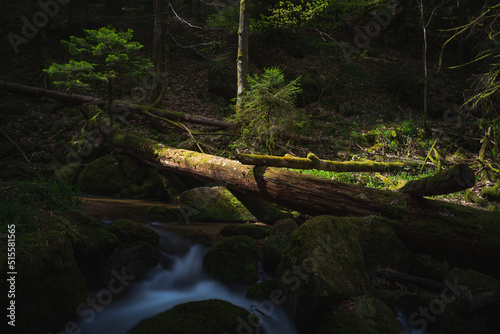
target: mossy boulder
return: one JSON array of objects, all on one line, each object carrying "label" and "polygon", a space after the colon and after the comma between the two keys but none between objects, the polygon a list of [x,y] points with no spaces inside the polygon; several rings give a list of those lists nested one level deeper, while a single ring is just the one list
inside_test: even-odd
[{"label": "mossy boulder", "polygon": [[277,284],[275,280],[267,280],[262,282],[256,283],[250,286],[247,291],[246,296],[247,298],[261,300],[270,299],[271,297],[272,292],[279,288],[278,287]]},{"label": "mossy boulder", "polygon": [[186,221],[207,221],[230,222],[238,222],[255,221],[256,219],[230,191],[223,187],[200,187],[186,191],[181,194],[179,199],[181,212],[183,217]]},{"label": "mossy boulder", "polygon": [[379,267],[385,268],[389,268],[407,273],[412,263],[412,258],[410,253],[399,238],[393,228],[394,222],[382,217],[374,216],[370,216],[365,218],[359,218],[357,225],[360,231],[360,238],[361,246],[363,251],[364,261],[368,271],[372,271]]},{"label": "mossy boulder", "polygon": [[458,268],[454,268],[448,272],[447,280],[451,282],[456,282],[461,286],[465,287],[474,292],[477,293],[493,290],[500,290],[500,281],[493,277],[470,269],[466,270]]},{"label": "mossy boulder", "polygon": [[264,268],[269,272],[273,272],[281,260],[281,256],[288,244],[294,231],[298,228],[298,224],[292,219],[284,219],[275,223],[271,232],[264,245],[262,249],[263,261]]},{"label": "mossy boulder", "polygon": [[215,244],[205,255],[203,261],[203,266],[205,271],[210,278],[218,280],[225,284],[233,284],[240,283],[250,285],[256,282],[258,278],[258,270],[257,266],[258,258],[258,247],[256,242],[253,238],[246,236],[233,236],[222,240]]},{"label": "mossy boulder", "polygon": [[348,302],[339,304],[333,307],[331,311],[327,313],[326,317],[321,322],[317,334],[346,334],[359,333],[382,334],[398,334],[402,332],[401,328],[392,310],[378,299],[364,295],[355,297]]},{"label": "mossy boulder", "polygon": [[153,220],[168,222],[169,221],[178,221],[181,214],[179,209],[165,206],[152,206],[147,210],[147,215],[148,219]]},{"label": "mossy boulder", "polygon": [[222,228],[220,232],[223,236],[228,237],[239,235],[246,235],[255,239],[259,239],[267,237],[271,233],[272,227],[266,225],[258,224],[230,224],[232,225],[227,225],[223,228]]},{"label": "mossy boulder", "polygon": [[84,170],[86,165],[82,163],[71,163],[71,164],[63,166],[52,175],[50,179],[52,181],[60,180],[61,181],[66,181],[71,184],[76,184],[78,180],[80,173]]},{"label": "mossy boulder", "polygon": [[129,332],[131,334],[217,334],[225,333],[230,334],[242,333],[243,327],[247,334],[255,333],[254,327],[246,326],[244,327],[243,323],[251,319],[253,323],[257,323],[258,319],[246,310],[240,307],[234,305],[226,301],[214,299],[190,302],[178,305],[167,311],[147,320],[136,327]]},{"label": "mossy boulder", "polygon": [[292,237],[287,247],[283,252],[281,261],[276,269],[277,282],[281,289],[289,294],[291,305],[298,322],[309,321],[325,310],[327,306],[354,296],[363,295],[368,284],[368,277],[363,259],[362,248],[358,239],[359,235],[355,222],[359,218],[343,218],[328,216],[318,216],[309,220],[292,233]]},{"label": "mossy boulder", "polygon": [[128,219],[121,218],[107,225],[105,225],[105,229],[109,232],[113,234],[119,239],[121,243],[130,243],[140,241],[144,241],[150,244],[154,248],[158,247],[159,240],[159,236],[157,232],[150,228],[144,225]]},{"label": "mossy boulder", "polygon": [[101,281],[105,284],[115,277],[114,272],[123,273],[135,279],[142,277],[147,273],[149,269],[157,263],[158,259],[158,252],[148,241],[137,241],[117,248],[108,256],[100,261],[100,275]]},{"label": "mossy boulder", "polygon": [[35,233],[20,235],[16,240],[16,284],[16,329],[18,333],[46,333],[50,331],[55,332],[64,326],[67,321],[75,317],[75,312],[79,304],[85,301],[87,295],[85,279],[75,260],[71,244],[61,231],[40,231]]},{"label": "mossy boulder", "polygon": [[78,211],[69,211],[60,216],[53,216],[49,229],[62,232],[72,245],[76,262],[84,273],[87,281],[87,285],[95,287],[101,285],[102,281],[99,266],[99,260],[109,255],[113,250],[121,245],[121,241],[113,234],[107,230],[103,224],[93,219]]},{"label": "mossy boulder", "polygon": [[128,187],[131,183],[123,171],[118,160],[111,156],[105,156],[95,160],[92,162],[86,165],[85,169],[79,175],[77,183],[86,192],[99,195],[113,195],[118,193],[123,189]]}]

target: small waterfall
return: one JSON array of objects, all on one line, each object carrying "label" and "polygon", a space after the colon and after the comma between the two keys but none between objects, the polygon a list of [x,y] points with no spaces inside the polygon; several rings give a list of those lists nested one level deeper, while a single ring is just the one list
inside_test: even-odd
[{"label": "small waterfall", "polygon": [[[218,282],[207,279],[204,273],[202,265],[203,257],[207,250],[204,246],[197,244],[193,245],[179,236],[154,227],[160,235],[160,263],[150,271],[149,275],[143,280],[130,285],[113,300],[99,311],[94,313],[94,317],[89,315],[80,317],[78,324],[82,334],[125,334],[142,321],[165,311],[179,304],[191,301],[198,301],[215,298],[225,300],[251,311],[255,308],[252,301],[245,297],[245,291],[232,289],[223,285]],[[262,326],[261,324],[259,334],[294,334],[296,331],[287,314],[282,310],[275,308],[270,316],[264,316]]]}]

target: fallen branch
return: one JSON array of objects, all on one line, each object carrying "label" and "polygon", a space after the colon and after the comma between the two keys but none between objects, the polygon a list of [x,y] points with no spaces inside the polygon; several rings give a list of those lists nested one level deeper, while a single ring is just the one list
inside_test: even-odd
[{"label": "fallen branch", "polygon": [[14,145],[17,149],[22,155],[26,161],[30,164],[32,164],[30,160],[27,157],[21,148],[4,132],[2,128],[0,128],[0,133],[2,133],[9,142]]},{"label": "fallen branch", "polygon": [[[216,127],[224,129],[228,129],[234,127],[233,123],[217,120],[207,118],[190,114],[145,106],[120,102],[113,104],[113,108],[115,112],[129,112],[145,114],[146,112],[177,122],[183,121],[189,123]],[[88,103],[104,104],[104,102],[95,97],[76,94],[70,94],[34,87],[13,83],[6,82],[0,80],[0,88],[19,94],[37,97],[46,97],[78,105]]]},{"label": "fallen branch", "polygon": [[241,163],[249,165],[278,167],[300,169],[313,169],[340,172],[385,172],[393,170],[399,170],[411,166],[417,166],[417,164],[396,162],[378,162],[369,160],[359,161],[348,161],[344,162],[324,160],[319,159],[316,155],[309,153],[307,158],[300,158],[289,156],[282,157],[265,155],[239,154],[236,156]]}]

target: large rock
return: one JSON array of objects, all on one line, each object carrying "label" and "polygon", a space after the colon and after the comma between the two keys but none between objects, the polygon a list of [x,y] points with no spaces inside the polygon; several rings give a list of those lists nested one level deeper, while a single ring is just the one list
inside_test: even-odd
[{"label": "large rock", "polygon": [[359,236],[357,229],[352,220],[358,218],[341,218],[329,216],[317,216],[300,226],[293,234],[289,244],[282,254],[282,259],[276,270],[277,283],[286,294],[299,324],[312,321],[330,305],[347,299],[353,296],[363,295],[368,284],[368,278],[365,267],[361,245],[358,240]]},{"label": "large rock", "polygon": [[78,180],[80,173],[84,170],[86,165],[82,163],[72,163],[62,167],[54,173],[52,177],[49,179],[52,181],[66,181],[70,183],[71,184],[76,184]]},{"label": "large rock", "polygon": [[182,217],[187,221],[205,221],[228,222],[238,222],[255,221],[256,219],[230,191],[223,187],[199,187],[183,192],[179,198]]},{"label": "large rock", "polygon": [[233,236],[222,240],[214,245],[206,254],[203,260],[203,266],[205,271],[210,278],[216,279],[226,284],[230,284],[241,283],[250,285],[256,282],[258,278],[258,269],[257,265],[258,259],[258,249],[256,241],[252,238],[247,236]]},{"label": "large rock", "polygon": [[121,218],[105,226],[106,230],[113,234],[123,243],[128,243],[140,241],[144,241],[150,244],[154,248],[158,247],[159,240],[159,236],[157,232],[150,228],[144,225],[128,219]]},{"label": "large rock", "polygon": [[271,232],[264,245],[262,249],[263,260],[264,268],[269,272],[273,272],[281,260],[282,251],[283,252],[287,246],[290,240],[293,233],[298,227],[297,223],[292,219],[284,219],[275,223]]},{"label": "large rock", "polygon": [[79,175],[77,184],[82,187],[83,190],[89,193],[100,195],[113,195],[118,193],[123,189],[128,187],[131,183],[120,166],[118,161],[111,156],[105,156],[95,160],[87,165],[83,171]]},{"label": "large rock", "polygon": [[[77,305],[85,301],[87,295],[84,276],[76,263],[71,245],[62,232],[56,231],[40,231],[34,233],[21,235],[16,238],[16,259],[15,268],[18,273],[15,277],[15,300],[15,317],[16,333],[46,333],[63,328],[68,321],[76,316]],[[0,271],[7,273],[7,253],[2,251],[0,255]],[[7,296],[8,288],[6,278],[2,278],[0,286]],[[7,321],[5,317],[0,328],[3,328]]]},{"label": "large rock", "polygon": [[359,333],[382,334],[398,334],[402,332],[399,324],[392,310],[379,300],[368,296],[361,296],[353,298],[349,303],[344,303],[336,305],[333,310],[328,312],[326,316],[320,324],[317,334],[346,334]]},{"label": "large rock", "polygon": [[133,334],[219,334],[223,333],[232,334],[246,333],[250,334],[255,333],[255,328],[248,325],[248,319],[252,323],[257,323],[258,319],[243,308],[234,305],[226,301],[215,299],[191,302],[178,305],[167,311],[147,320],[136,327],[128,333]]},{"label": "large rock", "polygon": [[153,248],[151,244],[145,241],[139,241],[116,248],[110,255],[100,261],[100,277],[103,283],[105,284],[111,281],[116,274],[116,272],[121,273],[125,273],[131,280],[140,278],[146,275],[150,268],[156,264],[158,260],[158,254],[155,248]]},{"label": "large rock", "polygon": [[412,263],[412,257],[410,253],[399,238],[393,228],[394,222],[385,218],[376,216],[370,216],[365,218],[360,218],[355,222],[360,231],[360,240],[366,266],[369,272],[379,268],[388,268],[407,273]]}]

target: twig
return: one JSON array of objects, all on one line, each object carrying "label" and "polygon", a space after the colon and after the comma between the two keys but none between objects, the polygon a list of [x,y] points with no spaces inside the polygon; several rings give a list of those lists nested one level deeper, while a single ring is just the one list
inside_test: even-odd
[{"label": "twig", "polygon": [[23,156],[27,162],[31,165],[32,165],[31,161],[27,158],[25,154],[19,146],[4,132],[2,128],[0,128],[0,132],[16,147]]},{"label": "twig", "polygon": [[178,15],[175,11],[171,3],[169,3],[169,5],[172,11],[178,20],[186,24],[191,27],[201,29],[203,28],[199,26],[196,26],[190,23],[178,16]]},{"label": "twig", "polygon": [[184,124],[180,123],[178,124],[182,127],[188,132],[189,136],[190,136],[197,146],[201,153],[204,153],[203,149],[201,147],[198,142],[194,137],[191,132]]}]

